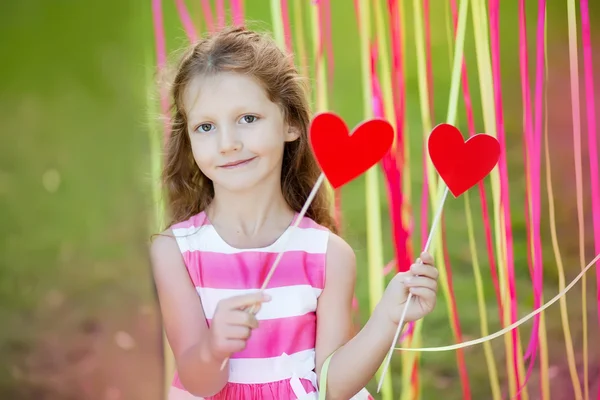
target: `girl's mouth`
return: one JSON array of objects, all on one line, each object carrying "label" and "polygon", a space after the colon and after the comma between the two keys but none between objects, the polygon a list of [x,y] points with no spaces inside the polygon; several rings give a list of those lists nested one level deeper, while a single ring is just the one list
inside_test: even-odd
[{"label": "girl's mouth", "polygon": [[246,165],[255,159],[257,157],[252,157],[252,158],[241,160],[235,161],[225,164],[221,165],[220,168],[232,169]]}]

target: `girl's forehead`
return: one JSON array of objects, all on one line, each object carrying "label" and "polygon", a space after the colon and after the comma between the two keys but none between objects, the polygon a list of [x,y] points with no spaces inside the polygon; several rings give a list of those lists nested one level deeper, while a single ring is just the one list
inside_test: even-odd
[{"label": "girl's forehead", "polygon": [[210,110],[253,105],[255,107],[266,106],[271,103],[263,86],[255,79],[250,76],[236,73],[225,72],[207,76],[199,75],[190,80],[184,92],[183,101],[185,107],[189,114],[198,109]]}]

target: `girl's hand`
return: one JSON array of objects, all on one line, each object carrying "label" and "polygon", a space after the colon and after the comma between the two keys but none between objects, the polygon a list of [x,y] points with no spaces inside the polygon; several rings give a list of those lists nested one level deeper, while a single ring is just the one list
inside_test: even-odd
[{"label": "girl's hand", "polygon": [[422,253],[420,259],[422,263],[418,261],[413,264],[408,272],[398,273],[390,282],[384,294],[382,301],[382,305],[386,310],[389,317],[394,324],[398,324],[403,312],[409,293],[413,294],[410,304],[405,317],[405,322],[411,322],[422,318],[431,312],[436,304],[438,271],[433,265],[433,259],[431,255],[427,253]]},{"label": "girl's hand", "polygon": [[[246,347],[246,342],[250,337],[252,329],[258,328],[258,323],[255,317],[262,303],[270,301],[270,296],[261,292],[232,297],[222,300],[218,303],[212,320],[210,326],[210,349],[211,353],[216,360],[223,360],[231,356],[231,354],[241,351]],[[254,305],[254,314],[247,310]]]}]

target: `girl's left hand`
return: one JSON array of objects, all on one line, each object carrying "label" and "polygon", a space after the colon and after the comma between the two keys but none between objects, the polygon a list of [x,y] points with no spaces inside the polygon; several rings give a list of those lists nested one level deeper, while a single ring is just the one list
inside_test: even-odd
[{"label": "girl's left hand", "polygon": [[394,324],[398,324],[403,312],[409,293],[413,293],[413,296],[406,314],[405,322],[411,322],[422,318],[431,312],[435,306],[437,297],[437,287],[438,271],[433,265],[433,259],[431,255],[427,253],[422,253],[419,261],[413,264],[408,272],[398,273],[390,282],[387,287],[383,297],[385,307],[389,316]]}]

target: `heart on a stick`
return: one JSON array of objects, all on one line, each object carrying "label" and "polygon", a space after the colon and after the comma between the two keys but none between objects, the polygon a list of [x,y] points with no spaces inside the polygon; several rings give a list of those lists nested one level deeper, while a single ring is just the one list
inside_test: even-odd
[{"label": "heart on a stick", "polygon": [[430,157],[434,166],[452,194],[457,197],[475,185],[489,174],[497,164],[500,156],[500,145],[495,137],[484,134],[477,134],[465,141],[460,131],[455,127],[449,124],[440,124],[433,129],[428,140],[428,148]]},{"label": "heart on a stick", "polygon": [[387,121],[379,119],[368,120],[360,124],[350,133],[346,124],[340,117],[332,113],[320,113],[314,117],[310,125],[309,138],[315,157],[323,172],[332,186],[338,188],[359,176],[380,161],[391,148],[394,138],[394,129]]}]

